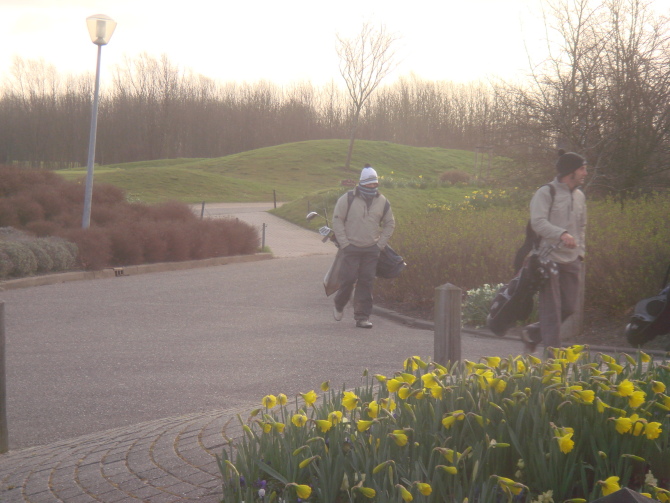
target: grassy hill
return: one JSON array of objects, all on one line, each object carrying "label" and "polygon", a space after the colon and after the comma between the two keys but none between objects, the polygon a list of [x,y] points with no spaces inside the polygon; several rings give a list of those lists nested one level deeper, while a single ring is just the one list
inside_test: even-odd
[{"label": "grassy hill", "polygon": [[[322,190],[339,188],[344,179],[356,180],[364,163],[371,163],[386,180],[436,180],[446,170],[457,169],[472,173],[474,169],[474,155],[471,151],[413,147],[384,142],[356,141],[351,169],[344,169],[348,140],[315,140],[267,147],[218,158],[174,159],[127,163],[96,167],[94,179],[95,183],[109,183],[125,190],[131,199],[150,203],[177,200],[189,203],[208,202],[253,202],[272,201],[274,191],[278,201],[293,201]],[[58,170],[61,175],[70,180],[85,179],[86,169]],[[390,188],[396,184],[386,183],[385,192],[399,190]],[[504,159],[496,158],[493,165],[504,163]]]}]

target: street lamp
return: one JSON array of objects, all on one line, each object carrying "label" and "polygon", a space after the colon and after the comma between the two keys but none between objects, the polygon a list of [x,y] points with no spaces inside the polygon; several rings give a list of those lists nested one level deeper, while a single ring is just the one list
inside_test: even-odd
[{"label": "street lamp", "polygon": [[88,153],[87,170],[82,228],[86,229],[90,226],[90,221],[92,194],[92,189],[94,165],[99,95],[100,65],[102,46],[107,44],[111,38],[117,24],[115,21],[108,16],[101,14],[89,16],[86,20],[89,32],[92,42],[98,46],[94,99],[91,118]]}]

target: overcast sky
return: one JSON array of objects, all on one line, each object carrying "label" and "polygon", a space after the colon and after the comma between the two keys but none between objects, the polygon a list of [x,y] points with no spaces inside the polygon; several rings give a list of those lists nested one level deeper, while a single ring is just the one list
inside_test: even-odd
[{"label": "overcast sky", "polygon": [[[397,47],[401,63],[393,76],[414,74],[428,80],[470,81],[495,76],[512,79],[525,75],[529,68],[526,46],[536,58],[543,46],[542,0],[336,0],[254,0],[186,0],[178,2],[151,0],[0,0],[0,81],[8,77],[14,55],[27,60],[42,59],[64,75],[95,71],[97,48],[89,39],[85,19],[92,14],[106,14],[119,23],[111,40],[102,50],[102,79],[126,56],[132,58],[144,52],[157,57],[165,53],[172,63],[220,81],[254,82],[262,79],[284,84],[307,81],[320,86],[331,81],[341,82],[336,51],[336,33],[348,38],[359,32],[363,23],[384,24],[388,31],[401,36]],[[670,0],[655,0],[655,4],[667,6]]]}]

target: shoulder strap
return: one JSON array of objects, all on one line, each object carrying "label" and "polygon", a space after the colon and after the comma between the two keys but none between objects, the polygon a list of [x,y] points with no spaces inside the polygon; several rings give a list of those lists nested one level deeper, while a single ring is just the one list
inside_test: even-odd
[{"label": "shoulder strap", "polygon": [[[354,198],[354,192],[355,191],[351,190],[347,192],[347,209],[344,220],[343,219],[344,223],[346,223],[349,211],[350,208]],[[380,222],[383,220],[386,214],[390,208],[390,202],[386,199],[384,208]]]},{"label": "shoulder strap", "polygon": [[[526,233],[526,242],[532,242],[532,247],[538,249],[541,239],[541,237],[535,233],[535,232],[532,228],[530,219],[527,224]],[[553,206],[555,195],[555,187],[551,184],[546,184],[542,186],[548,186],[550,191],[551,200],[547,215],[547,219],[549,219]]]},{"label": "shoulder strap", "polygon": [[347,192],[347,209],[343,222],[346,223],[349,211],[350,208],[354,198],[354,192],[355,191],[351,190]]}]

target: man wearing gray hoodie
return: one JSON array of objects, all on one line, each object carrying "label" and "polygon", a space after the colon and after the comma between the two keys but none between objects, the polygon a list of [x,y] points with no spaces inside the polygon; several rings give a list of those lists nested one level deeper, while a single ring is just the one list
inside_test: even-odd
[{"label": "man wearing gray hoodie", "polygon": [[557,274],[552,274],[540,289],[539,300],[539,322],[526,326],[521,335],[527,351],[532,353],[540,343],[546,347],[561,347],[560,334],[561,323],[576,310],[580,284],[580,273],[585,252],[586,205],[584,193],[578,189],[584,182],[587,172],[586,160],[578,153],[560,151],[556,166],[557,176],[550,184],[540,187],[533,196],[530,204],[531,226],[540,239],[539,250],[554,246],[548,258],[556,264]]},{"label": "man wearing gray hoodie", "polygon": [[336,321],[342,320],[344,308],[348,302],[355,287],[353,303],[356,328],[372,328],[372,324],[369,320],[373,305],[372,290],[380,251],[387,245],[396,224],[388,201],[378,190],[379,180],[376,172],[370,165],[366,165],[361,172],[359,184],[354,190],[353,197],[350,201],[348,192],[341,196],[336,203],[333,214],[333,230],[340,246],[341,262],[339,279],[341,285],[335,296],[333,315]]}]

